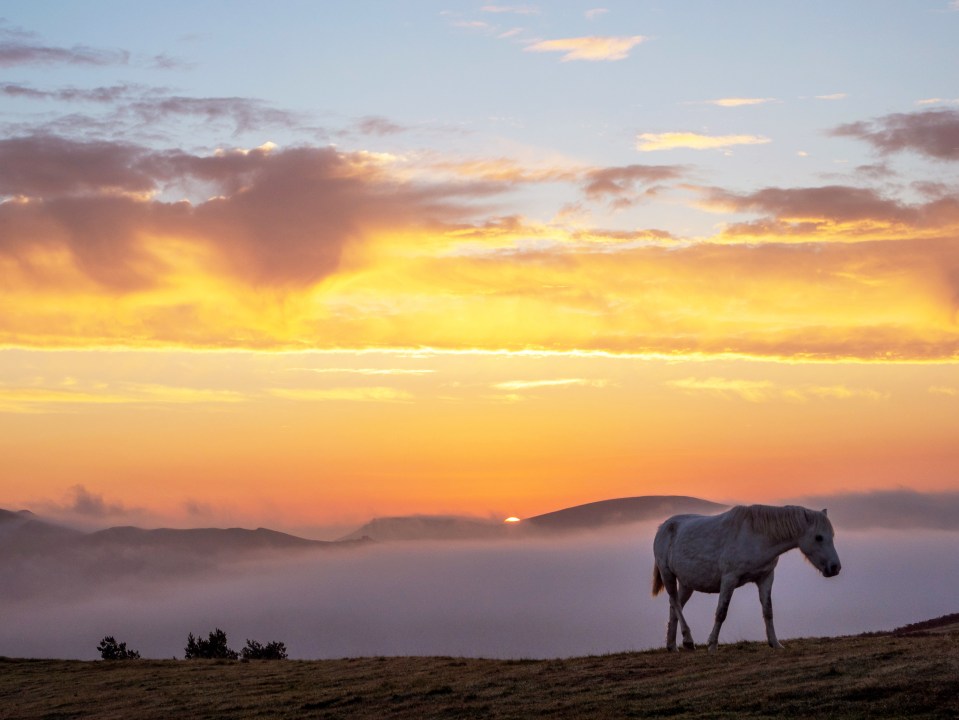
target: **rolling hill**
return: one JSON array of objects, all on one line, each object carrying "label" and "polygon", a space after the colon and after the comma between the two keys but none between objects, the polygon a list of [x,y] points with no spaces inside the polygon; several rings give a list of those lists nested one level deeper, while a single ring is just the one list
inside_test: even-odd
[{"label": "rolling hill", "polygon": [[696,718],[955,718],[959,712],[959,635],[913,634],[792,640],[784,651],[773,651],[759,642],[722,645],[718,653],[653,651],[549,660],[493,660],[441,657],[378,657],[315,661],[140,660],[136,661],[0,660],[0,693],[4,717],[32,720],[56,717],[135,717],[145,720],[185,717],[208,720],[230,717],[281,719],[311,717],[358,720],[388,717],[427,720],[435,718],[548,718],[555,719],[649,717]]}]

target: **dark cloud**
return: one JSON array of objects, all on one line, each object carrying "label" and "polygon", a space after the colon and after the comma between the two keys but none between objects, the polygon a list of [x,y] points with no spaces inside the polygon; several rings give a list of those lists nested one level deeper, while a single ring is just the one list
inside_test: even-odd
[{"label": "dark cloud", "polygon": [[681,177],[685,171],[683,167],[668,165],[664,166],[642,165],[635,164],[619,167],[598,168],[588,171],[585,175],[584,191],[588,199],[597,200],[610,200],[615,206],[626,206],[633,204],[637,199],[637,185],[652,185]]},{"label": "dark cloud", "polygon": [[[124,143],[75,141],[53,136],[37,136],[0,141],[0,161],[7,172],[0,178],[0,194],[29,196],[36,201],[0,203],[0,253],[23,258],[33,246],[66,246],[86,274],[105,286],[122,290],[151,286],[162,273],[141,240],[148,236],[174,236],[212,250],[227,273],[257,283],[298,285],[319,280],[336,270],[343,247],[383,227],[422,227],[467,217],[471,212],[460,200],[496,191],[483,183],[435,186],[396,182],[363,155],[344,154],[330,148],[297,147],[285,150],[234,151],[204,156],[177,151],[156,151]],[[212,198],[193,203],[167,203],[152,199],[149,193],[165,189]]]},{"label": "dark cloud", "polygon": [[826,218],[838,222],[865,220],[911,223],[917,222],[918,213],[915,208],[884,198],[873,189],[835,185],[809,188],[765,188],[752,193],[740,194],[717,188],[707,189],[707,200],[730,208],[737,212],[760,212],[782,219]]},{"label": "dark cloud", "polygon": [[0,195],[23,195],[31,197],[48,197],[84,193],[125,191],[138,192],[155,188],[158,180],[149,171],[146,161],[150,154],[147,150],[133,145],[102,141],[83,142],[48,135],[0,139]]},{"label": "dark cloud", "polygon": [[959,160],[959,109],[937,109],[920,112],[891,114],[869,121],[862,121],[841,125],[830,132],[833,136],[852,137],[866,141],[883,153],[910,151],[942,160]]},{"label": "dark cloud", "polygon": [[124,65],[129,63],[130,53],[122,50],[107,50],[78,45],[68,48],[45,45],[16,38],[0,39],[0,67],[10,67],[22,65],[43,65],[62,64],[85,65]]}]

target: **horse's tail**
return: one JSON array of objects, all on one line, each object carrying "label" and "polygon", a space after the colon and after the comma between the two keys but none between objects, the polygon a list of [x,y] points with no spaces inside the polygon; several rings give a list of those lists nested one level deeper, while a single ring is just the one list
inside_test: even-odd
[{"label": "horse's tail", "polygon": [[664,584],[658,565],[654,564],[653,576],[652,593],[655,598],[664,588]]}]

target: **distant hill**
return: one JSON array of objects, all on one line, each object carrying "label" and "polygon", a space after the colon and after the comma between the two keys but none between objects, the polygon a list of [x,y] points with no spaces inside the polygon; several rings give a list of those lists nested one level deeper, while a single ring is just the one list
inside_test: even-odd
[{"label": "distant hill", "polygon": [[9,554],[31,554],[59,546],[65,546],[83,536],[82,532],[40,520],[32,512],[25,510],[16,512],[0,509],[0,558]]},{"label": "distant hill", "polygon": [[306,539],[280,532],[261,528],[254,530],[235,528],[169,529],[165,528],[149,530],[133,527],[114,527],[85,535],[77,540],[78,545],[85,547],[98,547],[121,546],[125,548],[148,548],[186,551],[203,554],[243,553],[262,550],[278,550],[328,547],[337,543]]},{"label": "distant hill", "polygon": [[725,510],[728,506],[692,497],[682,496],[640,496],[599,501],[562,509],[524,519],[512,526],[506,526],[501,521],[455,516],[407,516],[376,518],[341,540],[356,540],[364,537],[377,541],[488,539],[593,530],[642,521],[663,520],[676,513],[714,513]]},{"label": "distant hill", "polygon": [[656,520],[663,520],[675,514],[687,513],[710,514],[721,512],[730,506],[687,496],[639,496],[593,502],[551,512],[526,519],[523,524],[541,530],[560,532],[600,528],[627,523]]},{"label": "distant hill", "polygon": [[343,537],[339,541],[357,540],[366,538],[377,541],[482,539],[502,537],[504,530],[501,522],[474,518],[453,516],[418,516],[407,516],[375,518],[357,530]]}]

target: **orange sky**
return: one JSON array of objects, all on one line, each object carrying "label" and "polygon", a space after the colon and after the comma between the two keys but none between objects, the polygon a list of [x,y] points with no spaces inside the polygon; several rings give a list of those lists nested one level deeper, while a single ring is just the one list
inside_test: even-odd
[{"label": "orange sky", "polygon": [[[712,3],[693,3],[661,12],[641,4],[446,7],[432,4],[299,6],[268,17],[239,6],[227,17],[157,8],[17,9],[0,26],[0,223],[0,507],[23,508],[86,525],[263,525],[320,534],[386,514],[427,513],[522,516],[612,497],[670,492],[731,501],[775,501],[874,488],[959,491],[959,112],[955,89],[957,7],[925,0],[875,11],[855,2],[834,16],[818,5],[763,8],[732,20]],[[822,28],[835,29],[842,42],[819,38]]]}]

